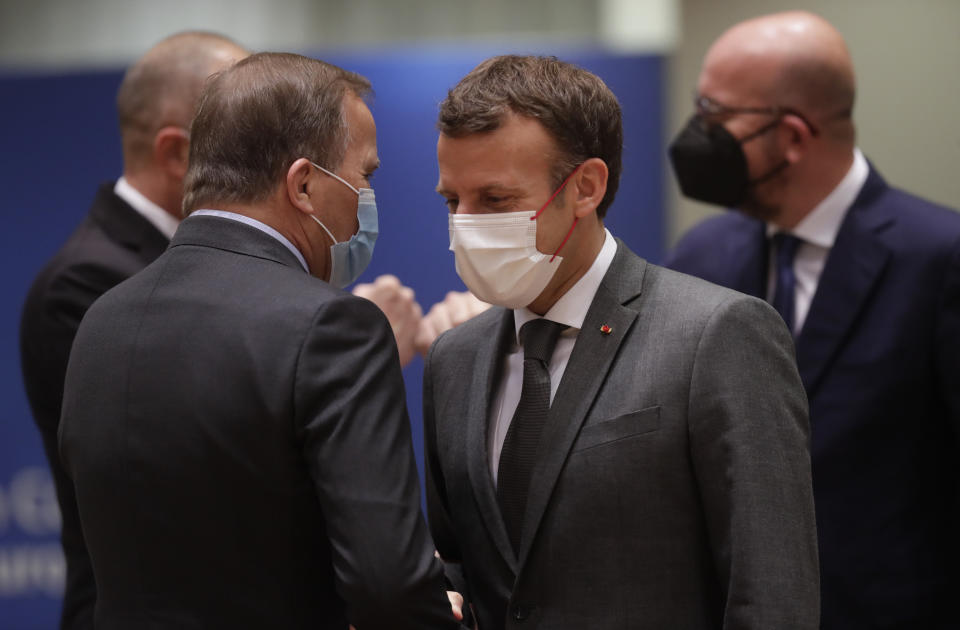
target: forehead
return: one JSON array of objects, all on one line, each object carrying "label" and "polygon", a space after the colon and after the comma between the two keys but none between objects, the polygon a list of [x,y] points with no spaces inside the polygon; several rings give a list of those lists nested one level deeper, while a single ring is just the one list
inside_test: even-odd
[{"label": "forehead", "polygon": [[376,143],[376,128],[373,116],[365,102],[361,98],[349,93],[345,98],[343,107],[348,133],[347,151],[344,159],[354,159],[365,160],[376,159],[377,148]]},{"label": "forehead", "polygon": [[493,180],[509,184],[530,183],[531,179],[547,179],[557,153],[556,144],[543,125],[533,118],[510,113],[504,117],[503,124],[496,130],[459,137],[452,137],[441,134],[438,143],[438,160],[441,188],[465,188],[486,186]]},{"label": "forehead", "polygon": [[770,104],[772,80],[776,75],[777,65],[770,55],[754,49],[747,45],[718,42],[708,52],[704,60],[698,80],[697,93],[723,104],[733,106],[761,106]]}]

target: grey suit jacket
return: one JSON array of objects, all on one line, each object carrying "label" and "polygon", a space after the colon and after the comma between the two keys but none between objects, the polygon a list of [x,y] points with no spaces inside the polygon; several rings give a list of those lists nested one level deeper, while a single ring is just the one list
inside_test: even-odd
[{"label": "grey suit jacket", "polygon": [[279,241],[250,226],[224,218],[199,216],[183,221],[168,250],[152,264],[96,301],[81,322],[67,370],[60,438],[64,466],[72,478],[97,582],[96,626],[103,629],[299,628],[347,630],[348,621],[365,630],[457,628],[444,593],[442,571],[420,510],[419,489],[397,351],[388,322],[376,306],[310,276]]},{"label": "grey suit jacket", "polygon": [[819,614],[817,553],[809,461],[807,403],[796,368],[792,340],[777,313],[764,302],[645,262],[618,241],[618,251],[589,309],[550,411],[530,488],[519,557],[513,554],[498,508],[486,451],[489,407],[514,330],[512,312],[497,307],[440,337],[427,357],[424,400],[428,509],[433,536],[445,561],[460,564],[482,630],[505,628],[698,630],[711,628],[773,630],[817,628]]}]

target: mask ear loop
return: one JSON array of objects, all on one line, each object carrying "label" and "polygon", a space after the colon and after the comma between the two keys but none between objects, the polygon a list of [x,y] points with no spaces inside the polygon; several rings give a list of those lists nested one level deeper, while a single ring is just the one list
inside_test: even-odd
[{"label": "mask ear loop", "polygon": [[311,214],[310,217],[312,219],[326,232],[335,245],[339,243],[330,231],[315,215]]},{"label": "mask ear loop", "polygon": [[[567,176],[558,188],[536,214],[529,220],[535,221],[561,192],[569,181],[582,165],[582,162]],[[572,225],[565,238],[549,260],[550,263],[556,258],[559,252],[569,239],[573,231],[579,220],[579,217],[576,217]]]}]

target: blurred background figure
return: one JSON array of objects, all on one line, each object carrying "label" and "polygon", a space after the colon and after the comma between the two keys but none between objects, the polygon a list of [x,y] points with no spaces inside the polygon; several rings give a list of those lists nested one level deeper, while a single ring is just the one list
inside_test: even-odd
[{"label": "blurred background figure", "polygon": [[61,539],[66,559],[66,577],[61,628],[92,628],[96,586],[79,518],[73,486],[65,474],[58,455],[57,438],[65,374],[71,345],[82,317],[92,303],[106,291],[141,270],[163,252],[179,223],[189,147],[189,128],[205,78],[247,55],[245,50],[224,36],[203,32],[184,32],[162,40],[127,71],[116,99],[123,147],[123,175],[116,181],[101,186],[85,219],[34,280],[24,306],[20,330],[20,343],[24,385],[54,479],[62,520]]},{"label": "blurred background figure", "polygon": [[960,441],[960,214],[890,186],[858,148],[852,115],[856,90],[852,60],[840,33],[824,19],[810,13],[788,12],[748,20],[729,29],[708,50],[697,85],[696,112],[671,145],[670,156],[681,190],[694,199],[737,209],[703,222],[683,237],[666,263],[670,267],[772,302],[795,336],[798,365],[810,403],[813,475],[822,577],[822,625],[823,629],[960,628],[960,612],[953,602],[960,585],[956,567],[960,560]]}]

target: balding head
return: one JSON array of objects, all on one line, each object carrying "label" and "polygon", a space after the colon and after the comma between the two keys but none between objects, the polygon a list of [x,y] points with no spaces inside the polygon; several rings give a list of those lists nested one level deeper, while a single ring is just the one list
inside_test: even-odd
[{"label": "balding head", "polygon": [[228,38],[208,32],[183,32],[164,39],[152,48],[126,72],[118,93],[117,106],[123,146],[125,172],[129,174],[149,166],[155,135],[164,127],[189,128],[204,83],[209,76],[227,67],[237,60],[247,56],[248,52]]},{"label": "balding head", "polygon": [[704,61],[699,87],[700,92],[726,105],[739,106],[779,106],[795,109],[829,135],[852,142],[852,125],[849,121],[855,97],[855,80],[850,54],[840,33],[821,17],[805,12],[786,12],[764,16],[739,23],[728,30],[710,48]]}]

